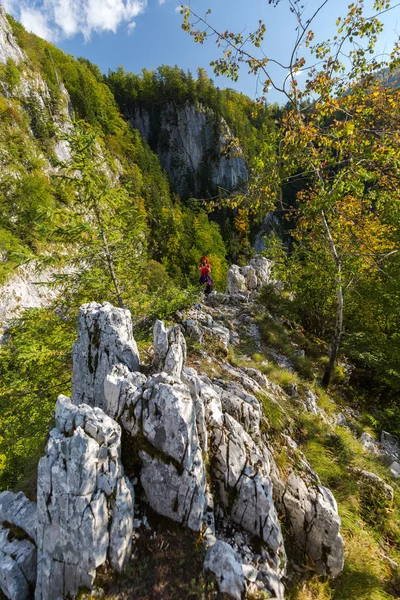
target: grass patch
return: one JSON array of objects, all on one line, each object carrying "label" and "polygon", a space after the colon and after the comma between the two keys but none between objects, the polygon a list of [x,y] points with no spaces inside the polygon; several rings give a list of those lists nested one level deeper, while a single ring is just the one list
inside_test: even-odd
[{"label": "grass patch", "polygon": [[279,432],[283,430],[290,424],[291,420],[288,415],[288,414],[279,403],[268,394],[264,393],[259,393],[257,396],[262,406],[264,415],[267,419],[269,424],[272,429]]},{"label": "grass patch", "polygon": [[260,367],[260,370],[274,383],[284,388],[288,387],[292,384],[300,385],[301,381],[298,375],[285,369],[279,367],[273,363],[270,362],[268,365]]}]

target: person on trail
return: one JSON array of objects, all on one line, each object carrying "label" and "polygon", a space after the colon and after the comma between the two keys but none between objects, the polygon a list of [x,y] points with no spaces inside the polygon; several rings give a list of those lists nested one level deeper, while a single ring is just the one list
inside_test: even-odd
[{"label": "person on trail", "polygon": [[209,263],[207,256],[202,256],[200,260],[199,270],[200,272],[200,278],[199,282],[201,285],[205,285],[205,295],[208,296],[211,292],[213,281],[210,274],[211,272],[211,266]]}]

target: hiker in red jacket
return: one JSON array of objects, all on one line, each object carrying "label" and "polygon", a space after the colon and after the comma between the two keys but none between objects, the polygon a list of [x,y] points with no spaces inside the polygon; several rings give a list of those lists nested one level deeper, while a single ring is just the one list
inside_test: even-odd
[{"label": "hiker in red jacket", "polygon": [[202,256],[200,260],[199,270],[200,274],[200,279],[199,281],[201,285],[206,285],[205,290],[205,295],[208,296],[211,292],[213,281],[210,274],[211,272],[211,266],[209,263],[207,256]]}]

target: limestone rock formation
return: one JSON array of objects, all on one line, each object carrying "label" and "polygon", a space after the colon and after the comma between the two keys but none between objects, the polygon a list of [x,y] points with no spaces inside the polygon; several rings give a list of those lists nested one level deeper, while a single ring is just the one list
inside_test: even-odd
[{"label": "limestone rock formation", "polygon": [[275,497],[288,525],[288,533],[291,540],[290,548],[292,556],[299,567],[306,565],[309,557],[312,561],[318,574],[335,577],[340,573],[344,566],[343,540],[340,534],[340,520],[337,510],[337,504],[330,490],[323,486],[313,478],[301,476],[293,471],[290,475],[285,485],[275,482]]},{"label": "limestone rock formation", "polygon": [[244,574],[240,556],[225,542],[219,540],[212,546],[208,550],[205,559],[204,565],[205,569],[210,571],[215,575],[221,592],[236,600],[241,600],[243,594],[245,590]]},{"label": "limestone rock formation", "polygon": [[265,258],[260,255],[257,255],[251,260],[249,265],[240,268],[238,265],[231,265],[228,271],[226,294],[231,295],[249,295],[260,289],[263,285],[272,281],[271,277],[272,261]]},{"label": "limestone rock formation", "polygon": [[129,117],[130,122],[150,144],[159,157],[161,164],[174,182],[175,191],[182,196],[200,196],[204,191],[205,178],[203,165],[207,164],[207,186],[215,190],[219,186],[226,190],[233,190],[242,185],[246,185],[248,180],[248,172],[242,149],[238,146],[231,148],[234,137],[224,119],[218,121],[212,110],[191,104],[177,105],[169,103],[162,107],[157,127],[152,123],[152,119],[146,109],[136,109]]},{"label": "limestone rock formation", "polygon": [[0,529],[0,587],[5,596],[11,600],[31,600],[36,580],[37,558],[36,546],[28,540],[13,539],[9,529],[2,527]]},{"label": "limestone rock formation", "polygon": [[108,559],[115,570],[120,570],[130,553],[133,524],[134,495],[132,486],[125,476],[120,458],[121,431],[119,426],[99,408],[92,408],[86,405],[75,406],[65,396],[59,396],[56,408],[56,428],[51,431],[45,455],[40,461],[38,469],[38,524],[37,528],[38,574],[35,595],[36,600],[60,600],[67,597],[75,597],[81,587],[91,588],[98,567]]},{"label": "limestone rock formation", "polygon": [[10,26],[7,20],[6,13],[3,7],[0,4],[0,63],[7,64],[8,59],[12,59],[16,64],[26,59],[25,55],[18,45],[14,37]]},{"label": "limestone rock formation", "polygon": [[[284,583],[289,567],[301,572],[310,559],[319,575],[337,576],[343,566],[343,544],[335,499],[302,457],[294,441],[286,434],[287,447],[296,452],[302,469],[299,473],[294,462],[288,480],[281,480],[264,428],[269,426],[260,402],[265,396],[272,405],[289,400],[285,392],[256,368],[231,365],[220,350],[235,342],[234,327],[254,327],[243,312],[244,296],[225,306],[224,319],[218,319],[219,308],[195,307],[176,317],[181,321],[169,327],[157,320],[153,331],[153,362],[141,373],[129,312],[96,302],[81,307],[74,353],[72,402],[62,395],[56,405],[56,426],[50,433],[45,455],[39,463],[37,508],[22,495],[6,492],[0,495],[0,519],[24,527],[31,539],[20,550],[20,563],[5,543],[0,545],[0,577],[7,597],[28,599],[35,583],[24,574],[26,560],[32,566],[38,554],[35,600],[62,600],[75,597],[82,586],[91,589],[97,569],[107,560],[116,571],[121,569],[129,555],[133,528],[134,493],[121,464],[121,436],[124,432],[124,458],[137,488],[136,500],[141,507],[146,502],[156,513],[203,535],[207,551],[204,567],[213,573],[221,592],[235,599],[261,591],[278,600],[285,600]],[[186,340],[195,330],[206,349],[211,330],[219,344],[219,378],[211,378],[186,365]],[[258,258],[243,276],[255,291],[269,277],[269,265]],[[283,532],[277,512],[286,520]]]},{"label": "limestone rock formation", "polygon": [[84,403],[101,408],[112,417],[116,416],[115,409],[110,409],[104,391],[104,382],[112,367],[120,363],[127,366],[132,372],[138,370],[139,358],[136,343],[133,337],[131,318],[129,311],[117,308],[108,303],[101,304],[91,303],[82,306],[79,313],[79,337],[74,346],[73,352],[74,358],[72,403],[77,404]]},{"label": "limestone rock formation", "polygon": [[30,501],[22,492],[14,493],[10,491],[5,491],[0,494],[0,523],[8,522],[24,530],[29,537],[34,541],[36,541],[37,518],[37,508],[35,503]]},{"label": "limestone rock formation", "polygon": [[[6,597],[12,600],[31,600],[36,580],[37,562],[37,553],[35,544],[37,524],[37,511],[36,504],[30,501],[20,492],[16,494],[10,491],[5,491],[0,494],[0,549],[0,587]],[[17,527],[20,532],[16,538],[13,531]],[[26,536],[20,534],[25,532]]]}]

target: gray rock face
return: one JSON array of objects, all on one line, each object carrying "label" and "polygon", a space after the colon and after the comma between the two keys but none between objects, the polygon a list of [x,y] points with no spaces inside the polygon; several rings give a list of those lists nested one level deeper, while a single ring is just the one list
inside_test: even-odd
[{"label": "gray rock face", "polygon": [[381,453],[381,449],[380,451],[379,445],[376,439],[371,436],[368,432],[362,432],[364,433],[360,436],[359,440],[363,447],[365,451],[370,452],[376,455],[382,454]]},{"label": "gray rock face", "polygon": [[38,557],[38,575],[35,600],[60,600],[68,596],[75,596],[81,587],[91,588],[98,567],[108,559],[114,569],[120,570],[130,553],[133,524],[134,495],[132,486],[125,477],[120,458],[120,427],[100,409],[83,405],[75,406],[65,396],[59,396],[56,408],[56,428],[51,431],[44,458],[40,461],[38,471],[38,520],[37,535]]},{"label": "gray rock face", "polygon": [[0,288],[0,324],[3,324],[11,319],[16,317],[21,311],[30,308],[38,308],[48,306],[57,296],[57,291],[48,285],[49,280],[52,274],[48,269],[41,272],[37,272],[37,264],[33,261],[30,263],[19,267],[13,276],[8,279]]},{"label": "gray rock face", "polygon": [[180,327],[175,325],[166,330],[163,321],[156,321],[153,332],[153,337],[154,357],[153,366],[155,370],[162,371],[172,376],[180,381],[183,366],[186,358],[186,342]]},{"label": "gray rock face", "polygon": [[234,552],[230,545],[223,541],[218,540],[215,544],[210,547],[207,551],[204,564],[204,568],[212,572],[216,578],[220,592],[226,594],[230,597],[236,600],[241,600],[245,591],[245,584],[243,570],[240,555]]},{"label": "gray rock face", "polygon": [[388,432],[382,431],[381,438],[381,443],[383,451],[387,455],[394,460],[400,460],[400,440]]},{"label": "gray rock face", "polygon": [[318,407],[316,395],[309,389],[307,389],[303,400],[304,406],[306,410],[307,411],[315,415],[317,415],[321,412],[319,407]]},{"label": "gray rock face", "polygon": [[197,447],[197,437],[195,413],[193,404],[189,389],[183,384],[170,385],[161,383],[154,386],[151,391],[151,395],[143,412],[143,434],[156,448],[168,456],[174,459],[186,469],[190,470]]},{"label": "gray rock face", "polygon": [[231,333],[229,329],[219,324],[209,315],[197,309],[191,309],[188,313],[186,319],[181,322],[187,337],[205,345],[211,341],[214,341],[220,344],[224,350],[227,350],[231,339]]},{"label": "gray rock face", "polygon": [[286,516],[289,527],[289,534],[292,540],[291,551],[292,555],[296,555],[295,560],[297,565],[306,565],[307,556],[311,558],[317,572],[322,575],[328,575],[335,577],[342,571],[344,562],[343,545],[343,540],[340,534],[340,520],[337,510],[336,502],[330,490],[319,484],[312,485],[306,484],[300,476],[293,471],[289,477],[281,497],[276,500]]},{"label": "gray rock face", "polygon": [[215,478],[219,483],[219,496],[226,509],[232,508],[230,514],[233,521],[251,533],[259,537],[264,541],[277,568],[285,557],[282,534],[278,518],[272,497],[272,482],[270,476],[270,465],[267,457],[263,455],[252,439],[238,422],[228,414],[224,414],[219,427],[214,427],[212,432],[211,447],[211,468]]},{"label": "gray rock face", "polygon": [[153,458],[144,451],[139,452],[143,463],[140,479],[150,506],[158,513],[186,526],[195,531],[199,531],[204,521],[204,513],[206,506],[206,498],[205,491],[206,485],[205,470],[199,447],[193,457],[190,471],[179,469],[171,462],[165,461],[155,457]]},{"label": "gray rock face", "polygon": [[132,332],[131,316],[129,311],[117,308],[108,303],[100,304],[93,303],[84,305],[80,308],[79,317],[78,340],[74,343],[73,356],[73,386],[72,401],[75,405],[82,403],[101,408],[111,417],[116,417],[115,406],[109,407],[104,390],[104,383],[106,378],[113,366],[120,363],[127,366],[130,371],[137,371],[139,366],[139,357],[137,347]]},{"label": "gray rock face", "polygon": [[260,289],[263,285],[272,281],[271,273],[272,271],[273,262],[257,254],[250,262],[250,264],[244,267],[240,267],[237,265],[231,265],[228,271],[226,294],[232,296],[236,295],[251,294]]},{"label": "gray rock face", "polygon": [[17,64],[27,58],[17,43],[12,33],[11,27],[8,22],[4,8],[0,4],[0,63],[7,64],[8,59],[12,59]]},{"label": "gray rock face", "polygon": [[37,515],[37,508],[35,503],[28,500],[22,492],[14,493],[10,491],[5,491],[0,494],[0,522],[7,522],[17,526],[25,531],[33,541],[36,541]]},{"label": "gray rock face", "polygon": [[0,587],[6,597],[12,600],[31,600],[36,580],[37,558],[36,548],[33,543],[27,540],[10,539],[10,532],[7,528],[0,527]]},{"label": "gray rock face", "polygon": [[[163,107],[157,129],[157,139],[152,149],[158,154],[161,163],[170,176],[178,193],[183,196],[198,196],[204,193],[204,164],[207,164],[208,185],[216,189],[218,185],[230,191],[248,182],[248,173],[242,149],[234,143],[233,136],[226,123],[222,118],[218,123],[213,112],[209,109],[189,104],[178,106],[174,104],[168,104]],[[131,124],[138,129],[144,138],[149,141],[152,136],[151,120],[147,110],[136,110],[130,119]],[[221,130],[216,135],[216,125]]]}]

